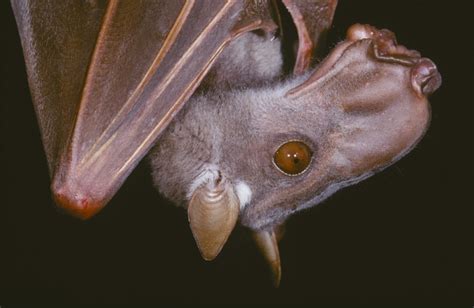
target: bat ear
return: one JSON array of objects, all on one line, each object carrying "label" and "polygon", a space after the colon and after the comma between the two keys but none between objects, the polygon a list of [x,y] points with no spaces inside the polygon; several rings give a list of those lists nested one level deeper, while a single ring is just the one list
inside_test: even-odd
[{"label": "bat ear", "polygon": [[240,207],[239,200],[235,193],[231,184],[219,178],[216,181],[212,179],[207,183],[198,187],[193,193],[188,208],[188,218],[194,238],[203,258],[208,261],[213,260],[220,252],[234,228],[238,218]]}]

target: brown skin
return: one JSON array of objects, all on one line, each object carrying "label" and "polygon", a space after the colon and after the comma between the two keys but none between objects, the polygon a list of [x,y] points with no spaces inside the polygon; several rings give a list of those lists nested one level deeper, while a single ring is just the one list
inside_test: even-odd
[{"label": "brown skin", "polygon": [[[191,183],[211,165],[218,169],[223,179],[235,185],[240,181],[246,182],[252,192],[251,200],[240,213],[240,223],[254,230],[271,229],[282,222],[294,212],[317,204],[339,189],[359,181],[395,162],[412,149],[427,129],[430,113],[427,95],[440,85],[440,76],[431,61],[395,43],[394,35],[386,30],[380,31],[368,26],[355,25],[349,30],[347,40],[339,44],[319,67],[309,76],[254,89],[226,91],[195,97],[161,138],[151,155],[154,180],[158,189],[171,200],[186,207],[189,200]],[[312,154],[309,165],[305,170],[294,175],[284,173],[275,161],[275,154],[289,141],[305,142]],[[386,49],[382,55],[378,52],[384,45]],[[360,32],[364,32],[366,36],[360,38]]]},{"label": "brown skin", "polygon": [[[269,156],[278,146],[277,140],[305,139],[314,153],[312,162],[307,171],[296,177],[289,177],[270,170],[274,166],[268,165],[266,173],[275,178],[264,188],[256,188],[255,199],[244,211],[241,218],[243,224],[254,229],[271,228],[296,211],[317,204],[339,189],[357,182],[392,164],[411,150],[422,137],[429,123],[430,111],[427,96],[440,86],[441,78],[434,64],[428,59],[420,57],[418,53],[396,44],[395,36],[387,30],[378,30],[370,26],[354,25],[348,31],[347,40],[338,45],[315,72],[305,82],[291,90],[282,98],[276,97],[266,112],[272,116],[255,123],[255,130],[265,132],[259,140],[272,140],[277,133],[281,134],[261,160],[263,165],[265,160],[272,160]],[[295,105],[295,111],[289,114],[281,111],[280,104]],[[366,36],[360,37],[362,31]],[[255,183],[264,181],[256,179]]]},{"label": "brown skin", "polygon": [[[168,199],[188,208],[188,215],[196,242],[206,260],[215,258],[231,231],[237,218],[227,202],[197,201],[195,197],[205,192],[222,200],[234,200],[244,182],[251,194],[246,204],[240,204],[239,222],[254,231],[257,243],[273,271],[275,286],[280,282],[281,269],[276,238],[276,229],[295,212],[316,205],[341,188],[358,182],[395,162],[409,152],[421,138],[429,125],[430,111],[427,96],[440,86],[441,78],[434,64],[428,59],[396,43],[395,36],[389,30],[378,30],[370,26],[356,24],[348,30],[347,39],[339,44],[311,75],[253,88],[251,84],[233,90],[216,88],[213,92],[195,96],[165,132],[150,155],[155,185]],[[247,65],[249,78],[261,75],[257,65]],[[247,44],[249,40],[235,41],[230,50],[242,50],[237,44]],[[261,41],[255,40],[263,48],[276,48]],[[226,183],[225,189],[217,189],[221,183]],[[235,53],[223,54],[224,58]]]},{"label": "brown skin", "polygon": [[[192,94],[226,44],[242,33],[258,29],[268,32],[275,32],[278,26],[278,14],[272,1],[200,1],[195,3],[172,1],[150,1],[68,2],[19,0],[12,3],[23,47],[30,86],[49,167],[53,197],[57,204],[71,214],[82,219],[88,219],[105,206]],[[321,15],[321,24],[330,25],[333,13]],[[333,1],[317,1],[312,10]],[[327,28],[311,30],[316,34]],[[307,25],[296,22],[299,29]]]},{"label": "brown skin", "polygon": [[[195,6],[191,3],[109,1],[106,6],[90,2],[69,4],[26,1],[12,2],[24,50],[30,84],[51,174],[53,198],[58,205],[73,215],[83,219],[93,216],[110,200],[132,170],[187,101],[227,43],[242,33],[258,29],[273,33],[281,24],[272,2],[201,2]],[[241,211],[241,222],[252,229],[261,230],[274,239],[273,228],[296,211],[318,203],[340,188],[355,183],[397,160],[413,147],[425,131],[429,118],[426,96],[438,88],[441,80],[433,63],[397,44],[389,31],[358,25],[349,30],[347,41],[338,46],[311,77],[282,96],[272,97],[276,102],[263,111],[249,107],[251,118],[239,117],[235,109],[232,115],[247,123],[244,129],[235,124],[231,132],[219,127],[226,137],[238,131],[243,142],[213,145],[222,148],[225,160],[221,171],[225,181],[246,180],[254,194],[251,203]],[[309,68],[315,48],[331,23],[337,1],[285,1],[285,5],[293,19],[299,38],[294,70],[297,75]],[[310,159],[310,166],[289,179],[281,172],[277,175],[269,164],[278,145],[293,139],[308,143],[309,150],[316,158]],[[225,239],[214,242],[214,226],[201,224],[208,216],[190,215],[197,243],[212,243],[211,249],[203,254],[211,259],[218,253],[234,225],[236,218],[226,225]],[[278,261],[273,268],[278,281],[280,269]],[[244,148],[235,155],[236,145]],[[250,152],[255,157],[240,157]],[[295,108],[301,117],[295,119]],[[244,171],[262,168],[254,173]],[[191,213],[204,213],[199,208]],[[273,263],[277,256],[267,258]]]}]

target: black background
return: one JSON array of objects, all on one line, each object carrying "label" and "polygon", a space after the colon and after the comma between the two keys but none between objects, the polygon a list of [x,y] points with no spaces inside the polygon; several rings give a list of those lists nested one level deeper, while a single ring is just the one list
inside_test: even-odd
[{"label": "black background", "polygon": [[472,300],[472,245],[473,107],[473,22],[463,16],[467,9],[444,1],[340,1],[330,39],[333,44],[344,37],[345,31],[350,24],[361,22],[393,30],[402,44],[418,50],[437,64],[443,77],[443,85],[432,97],[432,124],[423,141],[406,157],[394,166],[356,186],[343,190],[319,206],[295,216],[288,221],[286,235],[280,244],[283,272],[281,288],[273,289],[267,269],[245,229],[236,229],[219,257],[211,263],[202,260],[192,238],[184,211],[163,200],[153,188],[146,163],[141,163],[107,207],[93,219],[82,222],[56,211],[50,196],[47,166],[28,88],[20,43],[9,1],[1,0],[1,140],[0,249],[0,304],[31,302],[115,303],[132,302],[189,303],[418,303],[469,304]]}]

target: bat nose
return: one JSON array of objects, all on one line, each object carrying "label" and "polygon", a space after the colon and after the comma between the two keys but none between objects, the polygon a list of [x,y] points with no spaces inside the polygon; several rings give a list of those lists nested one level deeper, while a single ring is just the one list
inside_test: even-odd
[{"label": "bat nose", "polygon": [[431,94],[440,87],[441,83],[441,76],[437,69],[436,65],[429,59],[425,58],[421,58],[414,66],[411,71],[411,80],[412,86],[419,96],[426,96]]}]

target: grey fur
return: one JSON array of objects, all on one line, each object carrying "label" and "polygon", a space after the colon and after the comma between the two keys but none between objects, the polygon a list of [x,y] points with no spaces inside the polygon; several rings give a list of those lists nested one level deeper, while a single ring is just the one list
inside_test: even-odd
[{"label": "grey fur", "polygon": [[[230,81],[224,88],[216,86],[210,91],[194,96],[161,137],[150,155],[154,183],[161,193],[178,204],[186,206],[188,190],[192,182],[210,165],[217,166],[221,175],[233,184],[243,180],[252,190],[252,200],[241,212],[240,219],[242,224],[253,229],[264,229],[282,222],[295,212],[319,203],[342,187],[355,183],[397,160],[416,144],[426,129],[429,119],[429,110],[426,98],[417,96],[410,84],[410,67],[374,59],[369,53],[371,46],[369,40],[362,40],[348,48],[327,74],[310,84],[296,95],[287,95],[288,91],[303,83],[309,76],[303,76],[285,81],[278,81],[268,84],[268,79],[278,79],[281,69],[281,58],[276,57],[270,71],[262,72],[256,63],[263,61],[261,55],[250,57],[241,70],[238,66],[241,61],[227,61],[229,57],[236,60],[243,50],[254,50],[257,55],[259,48],[244,49],[237,43],[226,52],[217,67],[219,72],[214,72],[215,80]],[[293,139],[302,140],[310,146],[314,152],[312,164],[304,174],[293,177],[287,176],[278,171],[272,162],[273,154],[282,143]],[[236,81],[238,88],[232,89],[228,86],[235,76],[245,76],[244,72],[249,78]],[[251,35],[241,38],[241,42],[252,42],[257,45],[263,42]],[[265,52],[279,50],[279,44],[272,43],[272,48],[261,48]]]},{"label": "grey fur", "polygon": [[201,85],[201,89],[217,88],[221,90],[232,88],[252,87],[256,87],[273,82],[281,76],[282,72],[283,60],[281,50],[281,44],[280,40],[266,33],[259,34],[252,32],[242,35],[231,42],[224,50],[204,80]]}]

